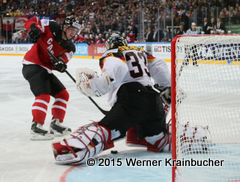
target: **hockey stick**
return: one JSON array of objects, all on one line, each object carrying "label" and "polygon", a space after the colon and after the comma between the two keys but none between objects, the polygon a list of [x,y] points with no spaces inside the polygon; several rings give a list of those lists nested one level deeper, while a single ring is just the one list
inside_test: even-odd
[{"label": "hockey stick", "polygon": [[[110,111],[106,111],[101,108],[92,98],[88,96],[88,97],[97,108],[105,115]],[[58,61],[58,59],[45,47],[41,40],[38,40],[38,41],[40,44],[48,53],[55,61]],[[70,73],[66,70],[65,69],[65,73],[71,78],[74,83],[76,83],[76,81]]]}]

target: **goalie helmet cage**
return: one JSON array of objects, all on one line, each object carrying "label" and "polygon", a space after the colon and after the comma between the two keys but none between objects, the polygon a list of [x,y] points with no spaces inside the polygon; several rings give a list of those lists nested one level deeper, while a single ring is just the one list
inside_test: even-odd
[{"label": "goalie helmet cage", "polygon": [[[187,36],[181,35],[175,37],[171,44],[171,63],[172,85],[172,162],[172,182],[208,182],[212,181],[231,182],[240,182],[240,35],[203,35]],[[196,139],[196,132],[200,127],[207,131],[201,139]],[[185,133],[186,126],[192,126],[196,131],[192,130],[190,135]],[[198,66],[192,64],[194,60],[197,60]]]}]

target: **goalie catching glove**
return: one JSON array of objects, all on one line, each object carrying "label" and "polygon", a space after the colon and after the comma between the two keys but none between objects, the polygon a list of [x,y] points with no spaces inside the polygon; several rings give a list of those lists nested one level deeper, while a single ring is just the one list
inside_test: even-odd
[{"label": "goalie catching glove", "polygon": [[85,95],[88,96],[95,96],[99,97],[109,92],[111,88],[111,82],[110,78],[106,72],[103,72],[99,77],[98,73],[90,69],[86,68],[80,68],[76,70],[76,83],[78,91],[79,91]]}]

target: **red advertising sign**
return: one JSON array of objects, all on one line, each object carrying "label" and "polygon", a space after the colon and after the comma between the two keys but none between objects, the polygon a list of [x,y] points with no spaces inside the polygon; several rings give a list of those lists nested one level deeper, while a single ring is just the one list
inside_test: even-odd
[{"label": "red advertising sign", "polygon": [[106,50],[106,45],[104,44],[91,44],[93,45],[89,45],[88,48],[88,55],[91,56],[102,56],[103,54]]},{"label": "red advertising sign", "polygon": [[10,31],[14,30],[14,17],[5,17],[2,19],[3,29],[5,31]]},{"label": "red advertising sign", "polygon": [[24,25],[27,20],[28,20],[29,16],[27,15],[23,16],[16,16],[15,19],[15,28],[16,30],[20,30],[24,29]]}]

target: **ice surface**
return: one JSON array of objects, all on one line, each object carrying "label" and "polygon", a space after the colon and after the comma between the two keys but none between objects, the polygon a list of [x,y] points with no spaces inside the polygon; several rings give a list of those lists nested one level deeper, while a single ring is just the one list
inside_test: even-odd
[{"label": "ice surface", "polygon": [[[34,97],[29,88],[29,84],[22,76],[22,56],[1,56],[0,59],[0,182],[63,182],[84,181],[88,182],[93,181],[112,181],[117,182],[122,181],[127,182],[140,181],[152,181],[171,182],[171,168],[162,166],[158,167],[128,167],[124,166],[120,167],[92,167],[80,166],[56,165],[53,155],[51,145],[52,141],[31,141],[29,137],[32,118],[31,113],[31,106],[34,100]],[[87,97],[78,92],[74,83],[67,74],[55,72],[57,76],[63,83],[70,94],[70,98],[64,124],[75,130],[80,126],[91,122],[90,120],[98,121],[104,116],[93,104]],[[134,157],[141,159],[163,160],[172,156],[168,153],[156,153],[148,152],[144,149],[125,152],[136,148],[127,147],[124,140],[115,143],[115,150],[124,152],[112,156],[109,150],[102,153],[99,156],[106,155],[105,158],[112,157],[116,158],[121,157],[126,158]],[[81,67],[87,67],[101,72],[98,66],[98,60],[84,59],[73,59],[68,65],[68,70],[75,78],[75,69]],[[107,102],[107,95],[100,98],[92,98],[104,109],[109,111],[110,108]],[[47,116],[44,127],[48,129],[51,118],[50,107],[49,107]],[[50,105],[53,103],[53,99],[51,99]]]}]

